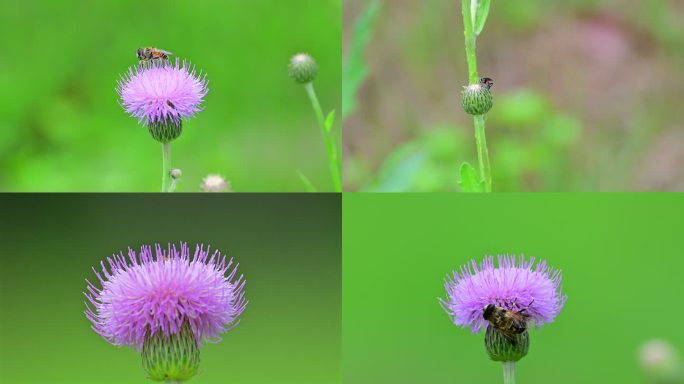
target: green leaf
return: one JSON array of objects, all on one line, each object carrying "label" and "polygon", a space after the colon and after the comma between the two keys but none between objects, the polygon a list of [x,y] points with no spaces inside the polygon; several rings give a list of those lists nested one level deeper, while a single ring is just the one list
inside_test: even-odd
[{"label": "green leaf", "polygon": [[365,49],[372,35],[374,23],[381,8],[381,0],[373,0],[366,8],[359,18],[355,21],[348,51],[343,70],[342,99],[342,120],[346,119],[356,108],[356,94],[368,75],[369,71],[363,57]]},{"label": "green leaf", "polygon": [[374,183],[362,189],[362,191],[369,192],[406,192],[411,191],[417,177],[428,161],[428,154],[423,150],[418,148],[416,143],[410,143],[396,149],[388,155],[382,166]]},{"label": "green leaf", "polygon": [[325,122],[325,127],[327,132],[330,132],[334,124],[335,116],[335,110],[332,110],[328,115]]},{"label": "green leaf", "polygon": [[297,173],[299,177],[304,184],[306,188],[307,192],[317,192],[316,188],[312,183],[301,171],[297,170]]},{"label": "green leaf", "polygon": [[490,0],[479,0],[478,7],[476,13],[474,29],[475,35],[478,36],[482,31],[486,22],[489,13],[490,5]]},{"label": "green leaf", "polygon": [[476,171],[468,162],[463,162],[460,168],[460,179],[459,184],[463,192],[484,192],[484,186]]}]

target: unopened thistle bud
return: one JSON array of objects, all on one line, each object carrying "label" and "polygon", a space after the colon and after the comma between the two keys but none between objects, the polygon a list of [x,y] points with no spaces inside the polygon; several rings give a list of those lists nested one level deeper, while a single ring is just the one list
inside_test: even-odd
[{"label": "unopened thistle bud", "polygon": [[171,169],[169,173],[172,180],[177,180],[181,178],[182,176],[182,172],[180,169],[174,168],[175,169]]},{"label": "unopened thistle bud", "polygon": [[529,348],[529,335],[527,331],[520,334],[515,335],[510,338],[507,337],[494,327],[488,326],[486,330],[485,339],[485,348],[491,360],[503,362],[516,362],[527,355]]},{"label": "unopened thistle bud", "polygon": [[210,174],[203,179],[201,186],[202,192],[229,192],[231,187],[229,182],[221,176],[216,174]]},{"label": "unopened thistle bud", "polygon": [[182,326],[180,332],[166,336],[161,332],[157,332],[153,335],[145,338],[141,353],[142,355],[142,364],[150,379],[157,381],[176,381],[181,382],[189,379],[196,374],[199,366],[200,358],[200,353],[198,344],[189,324],[186,320]]},{"label": "unopened thistle bud", "polygon": [[298,83],[305,84],[312,82],[317,77],[318,71],[318,66],[314,59],[308,54],[301,53],[292,57],[289,66],[289,76]]},{"label": "unopened thistle bud", "polygon": [[493,98],[488,85],[481,82],[477,84],[473,84],[463,87],[461,104],[465,112],[472,115],[484,115],[492,108],[493,102]]},{"label": "unopened thistle bud", "polygon": [[658,384],[663,384],[682,383],[684,380],[684,366],[681,357],[676,349],[669,341],[662,339],[652,339],[643,344],[638,351],[639,362],[644,373],[649,383]]}]

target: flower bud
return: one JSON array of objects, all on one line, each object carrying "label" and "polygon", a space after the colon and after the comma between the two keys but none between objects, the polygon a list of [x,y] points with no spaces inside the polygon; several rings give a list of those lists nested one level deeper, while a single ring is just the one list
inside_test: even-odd
[{"label": "flower bud", "polygon": [[673,345],[666,340],[660,339],[652,339],[643,344],[640,348],[638,354],[640,365],[649,383],[662,384],[680,383],[684,382],[684,368],[681,357]]},{"label": "flower bud", "polygon": [[175,169],[171,169],[169,173],[172,180],[177,180],[181,178],[182,176],[182,172],[180,169],[174,168]]},{"label": "flower bud", "polygon": [[189,323],[186,320],[182,325],[179,333],[165,336],[162,331],[158,331],[154,334],[145,338],[142,349],[142,358],[143,366],[148,375],[151,380],[168,382],[175,381],[181,382],[189,379],[196,374],[199,366],[200,358],[200,354],[199,347]]},{"label": "flower bud", "polygon": [[230,192],[230,183],[221,176],[216,174],[210,174],[203,179],[201,186],[202,192]]},{"label": "flower bud", "polygon": [[161,143],[168,143],[174,140],[180,136],[182,132],[182,120],[169,119],[162,122],[150,122],[147,124],[149,132],[154,139]]},{"label": "flower bud", "polygon": [[289,66],[289,76],[298,83],[302,84],[311,83],[317,76],[318,70],[318,66],[314,59],[308,54],[301,53],[292,57]]},{"label": "flower bud", "polygon": [[488,112],[492,108],[493,102],[493,98],[491,93],[486,84],[478,83],[479,84],[474,84],[463,87],[461,104],[465,112],[472,115],[482,115]]},{"label": "flower bud", "polygon": [[529,335],[527,331],[516,335],[511,339],[504,336],[499,330],[489,325],[486,330],[485,339],[485,348],[491,360],[505,362],[516,362],[527,355],[529,348]]}]

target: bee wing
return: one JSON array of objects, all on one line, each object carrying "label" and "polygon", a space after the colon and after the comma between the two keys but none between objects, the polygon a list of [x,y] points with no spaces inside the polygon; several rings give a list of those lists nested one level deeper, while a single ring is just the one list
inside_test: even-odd
[{"label": "bee wing", "polygon": [[173,55],[173,53],[171,52],[159,49],[158,50],[158,51],[164,54],[169,55]]}]

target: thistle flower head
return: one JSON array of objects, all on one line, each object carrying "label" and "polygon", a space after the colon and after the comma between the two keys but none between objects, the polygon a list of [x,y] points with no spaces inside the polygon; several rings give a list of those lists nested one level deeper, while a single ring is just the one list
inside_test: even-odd
[{"label": "thistle flower head", "polygon": [[157,335],[166,338],[180,334],[185,322],[198,346],[204,341],[218,341],[220,333],[225,332],[236,326],[246,305],[243,293],[245,282],[242,276],[236,279],[237,266],[233,266],[232,259],[228,260],[217,251],[210,254],[209,247],[197,246],[192,258],[187,244],[182,243],[179,251],[175,245],[164,250],[157,244],[155,248],[155,256],[151,246],[142,246],[139,254],[129,248],[128,259],[121,254],[107,258],[108,267],[101,261],[101,274],[93,268],[100,282],[101,288],[88,281],[86,296],[91,304],[86,303],[85,315],[92,323],[92,329],[113,345],[129,345],[140,351],[144,343]]},{"label": "thistle flower head", "polygon": [[166,62],[149,66],[133,66],[118,82],[117,92],[120,97],[122,106],[126,112],[148,128],[155,139],[162,142],[168,142],[179,136],[182,125],[182,119],[191,117],[201,110],[201,104],[208,91],[206,77],[197,73],[192,65],[176,59],[175,64],[170,64]]},{"label": "thistle flower head", "polygon": [[318,71],[318,66],[315,60],[309,55],[304,53],[300,53],[291,58],[289,66],[289,76],[298,83],[303,84],[310,83],[317,77]]},{"label": "thistle flower head", "polygon": [[447,293],[447,300],[440,299],[442,306],[457,326],[470,327],[473,333],[478,333],[487,322],[483,317],[483,309],[491,303],[507,310],[517,312],[525,309],[525,314],[538,326],[552,322],[560,312],[567,298],[561,292],[561,272],[548,267],[545,261],[536,262],[533,257],[526,260],[524,256],[517,257],[510,255],[498,256],[498,266],[495,267],[494,258],[490,256],[485,257],[480,266],[473,259],[469,264],[462,266],[460,272],[453,272],[453,277],[447,279],[445,286]]}]

